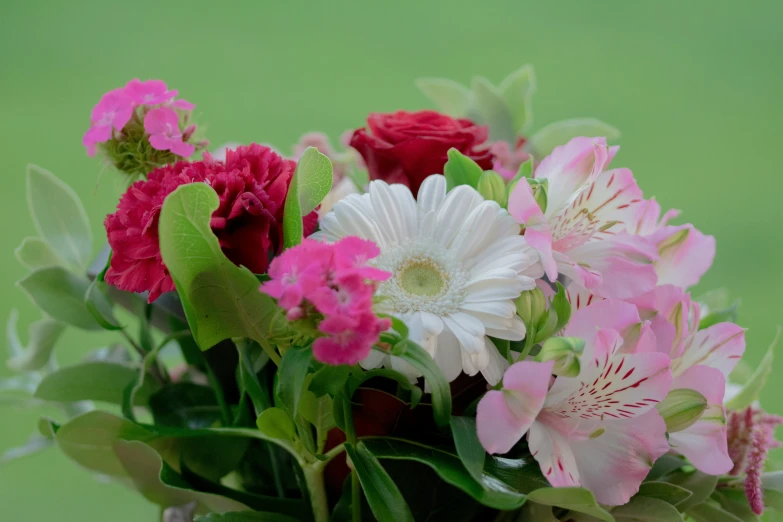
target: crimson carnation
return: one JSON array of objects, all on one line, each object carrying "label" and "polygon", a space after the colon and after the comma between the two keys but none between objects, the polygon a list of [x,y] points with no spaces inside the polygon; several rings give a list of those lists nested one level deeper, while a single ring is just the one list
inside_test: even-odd
[{"label": "crimson carnation", "polygon": [[[225,255],[234,263],[245,266],[255,273],[266,273],[271,256],[280,252],[282,245],[282,224],[285,199],[296,163],[282,157],[269,147],[254,144],[227,151],[225,162],[216,160],[207,152],[202,161],[189,162],[183,161],[156,169],[149,174],[147,179],[133,183],[120,200],[116,212],[107,216],[105,225],[112,252],[111,263],[105,277],[107,282],[122,290],[133,292],[149,291],[149,302],[154,301],[161,293],[174,290],[174,284],[162,260],[159,244],[158,220],[165,197],[181,185],[196,182],[204,182],[211,186],[219,197],[219,207],[212,215],[211,226]],[[313,212],[304,218],[305,234],[311,233],[317,224],[317,214]]]},{"label": "crimson carnation", "polygon": [[449,149],[454,148],[475,161],[486,171],[492,168],[492,156],[487,145],[483,146],[488,137],[488,127],[477,125],[468,119],[457,119],[434,111],[425,110],[416,112],[399,111],[388,114],[371,114],[367,121],[369,130],[362,128],[354,131],[349,144],[362,155],[371,179],[382,179],[389,183],[400,183],[409,186],[415,197],[423,180],[431,174],[442,174]]}]

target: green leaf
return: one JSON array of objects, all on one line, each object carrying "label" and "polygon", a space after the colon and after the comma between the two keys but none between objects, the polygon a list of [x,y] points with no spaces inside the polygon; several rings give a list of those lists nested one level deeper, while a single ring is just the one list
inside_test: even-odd
[{"label": "green leaf", "polygon": [[361,443],[356,446],[346,443],[345,449],[357,474],[366,498],[371,509],[378,522],[415,522],[408,506],[398,488],[380,464],[375,456]]},{"label": "green leaf", "polygon": [[278,309],[272,299],[258,291],[259,284],[257,279],[246,267],[238,267],[225,257],[210,227],[211,214],[218,206],[219,200],[213,189],[201,182],[181,186],[166,198],[160,215],[159,226],[160,245],[163,260],[175,283],[193,336],[201,349],[206,350],[223,340],[235,337],[247,337],[255,340],[263,347],[273,361],[279,362],[279,357],[269,346],[266,339],[270,324]]},{"label": "green leaf", "polygon": [[98,330],[103,329],[84,304],[84,297],[90,284],[86,277],[80,277],[61,267],[45,267],[32,272],[17,283],[38,307],[54,319],[72,326],[88,330]]},{"label": "green leaf", "polygon": [[6,334],[11,356],[7,362],[9,368],[18,372],[27,372],[39,370],[45,366],[51,358],[51,354],[60,336],[65,329],[65,325],[49,318],[45,318],[30,324],[28,331],[28,347],[23,346],[18,336],[17,330],[18,312],[14,309],[10,313],[7,325]]},{"label": "green leaf", "polygon": [[505,180],[497,173],[493,171],[486,171],[481,174],[476,187],[479,192],[485,200],[489,200],[497,202],[502,208],[506,208],[507,204],[507,197]]},{"label": "green leaf", "polygon": [[263,411],[271,406],[271,402],[267,392],[262,387],[257,375],[261,368],[256,366],[254,361],[263,358],[267,363],[269,359],[261,350],[257,343],[247,342],[241,342],[236,344],[239,355],[239,368],[238,366],[240,391],[249,394],[257,416]]},{"label": "green leaf", "polygon": [[511,144],[516,143],[516,131],[513,116],[505,100],[494,86],[486,79],[482,77],[474,77],[472,83],[472,91],[474,99],[474,107],[478,116],[478,122],[489,126],[490,141],[505,141]]},{"label": "green leaf", "polygon": [[757,367],[740,392],[726,403],[726,408],[730,410],[740,410],[749,406],[757,399],[767,380],[771,372],[774,358],[774,351],[783,330],[779,327],[775,336],[761,362]]},{"label": "green leaf", "polygon": [[462,463],[470,474],[477,482],[481,482],[483,478],[483,471],[486,454],[478,439],[476,424],[476,419],[471,417],[464,417],[452,416],[450,423],[456,449]]},{"label": "green leaf", "polygon": [[345,383],[352,371],[353,367],[345,365],[334,366],[330,365],[323,365],[312,374],[312,378],[308,389],[318,397],[328,394],[333,397],[344,388]]},{"label": "green leaf", "polygon": [[570,319],[572,310],[571,309],[571,305],[568,300],[563,286],[560,282],[556,282],[557,287],[557,291],[551,302],[550,307],[557,313],[557,322],[554,331],[555,333],[560,331],[566,326]]},{"label": "green leaf", "polygon": [[702,503],[711,495],[717,485],[718,477],[705,474],[697,470],[688,472],[680,470],[673,473],[667,476],[666,481],[681,487],[692,492],[692,496],[678,504],[677,508],[682,512],[687,511],[692,507]]},{"label": "green leaf", "polygon": [[299,404],[304,388],[305,380],[308,374],[309,368],[312,358],[312,350],[308,347],[301,348],[293,347],[286,351],[281,361],[278,371],[278,375],[276,389],[276,393],[280,400],[284,409],[290,413],[291,417],[296,418],[298,411]]},{"label": "green leaf", "polygon": [[645,480],[646,481],[658,481],[663,477],[674,471],[679,469],[688,464],[683,458],[670,454],[665,454],[656,460],[651,470]]},{"label": "green leaf", "polygon": [[205,516],[196,518],[194,522],[298,522],[298,519],[278,513],[260,512],[236,512],[221,514],[216,514],[212,513]]},{"label": "green leaf", "polygon": [[662,500],[640,496],[635,496],[626,504],[613,509],[612,514],[618,522],[682,522],[683,519],[679,512],[670,504]]},{"label": "green leaf", "polygon": [[167,468],[161,457],[153,448],[142,442],[136,441],[117,440],[112,445],[112,451],[125,476],[131,480],[136,490],[149,501],[165,507],[174,506],[181,506],[194,501],[198,503],[197,511],[212,511],[216,512],[245,511],[249,509],[247,506],[231,499],[208,493],[204,493],[166,483],[163,479],[166,475],[163,471]]},{"label": "green leaf", "polygon": [[724,510],[729,513],[745,522],[760,522],[760,517],[753,512],[750,505],[744,490],[729,488],[717,488],[711,498],[717,501]]},{"label": "green leaf", "polygon": [[119,324],[113,313],[112,305],[104,294],[103,289],[106,285],[97,278],[91,282],[86,291],[84,297],[84,304],[86,308],[92,315],[95,321],[103,328],[107,330],[122,330],[123,326]]},{"label": "green leaf", "polygon": [[295,432],[293,423],[288,413],[282,409],[275,407],[271,407],[261,412],[257,419],[256,423],[259,429],[266,435],[274,439],[279,439],[287,441],[293,441]]},{"label": "green leaf", "polygon": [[687,511],[687,515],[691,517],[696,522],[741,522],[743,520],[710,503],[703,503],[692,507]]},{"label": "green leaf", "polygon": [[358,373],[350,378],[348,392],[351,396],[364,382],[373,378],[380,377],[390,379],[396,381],[401,389],[409,391],[411,395],[410,400],[411,410],[419,404],[422,397],[422,389],[410,382],[409,378],[399,372],[389,369],[381,368],[366,371]]},{"label": "green leaf", "polygon": [[288,442],[268,436],[258,429],[230,428],[186,429],[184,428],[146,425],[142,426],[120,417],[98,410],[92,410],[73,418],[59,428],[50,421],[44,421],[41,427],[42,433],[53,432],[58,446],[67,456],[82,466],[98,473],[120,478],[128,475],[112,450],[118,440],[143,442],[160,451],[162,455],[178,458],[170,453],[176,449],[172,444],[172,439],[221,437],[229,440],[239,438],[253,438],[273,443],[283,448],[298,460],[298,454]]},{"label": "green leaf", "polygon": [[446,482],[460,489],[486,506],[504,510],[516,509],[524,503],[526,497],[497,476],[487,470],[481,471],[480,480],[474,479],[463,464],[459,456],[452,452],[442,449],[407,440],[384,437],[371,437],[362,439],[362,443],[372,455],[380,459],[409,460],[417,461],[430,467]]},{"label": "green leaf", "polygon": [[[212,388],[189,382],[178,382],[163,387],[149,398],[149,406],[153,416],[155,424],[166,426],[173,426],[191,429],[208,428],[221,421],[221,412],[214,392]],[[139,397],[137,391],[134,397]]]},{"label": "green leaf", "polygon": [[64,264],[52,247],[45,240],[38,237],[28,237],[23,240],[19,247],[15,249],[14,253],[18,261],[25,267],[31,270],[51,266],[60,266]]},{"label": "green leaf", "polygon": [[38,233],[48,243],[61,259],[75,268],[86,269],[91,261],[92,239],[90,224],[80,200],[72,189],[50,172],[35,165],[28,165],[26,181],[28,206]]},{"label": "green leaf", "polygon": [[313,211],[329,192],[332,184],[332,166],[328,157],[321,153],[314,147],[308,147],[298,161],[296,170],[291,180],[285,202],[283,225],[284,246],[287,248],[301,243],[303,232],[302,217]]},{"label": "green leaf", "polygon": [[510,111],[515,130],[517,134],[521,134],[531,127],[533,120],[532,101],[536,88],[536,80],[533,66],[528,64],[510,74],[500,85],[498,89],[501,95]]},{"label": "green leaf", "polygon": [[592,118],[581,118],[560,121],[549,124],[535,133],[530,139],[530,146],[536,157],[544,157],[548,155],[558,146],[564,145],[573,138],[581,136],[588,137],[606,137],[607,141],[616,141],[621,133],[615,128],[599,120]]},{"label": "green leaf", "polygon": [[430,388],[435,423],[442,428],[449,426],[451,414],[452,402],[450,386],[430,355],[423,349],[415,343],[409,340],[405,340],[393,346],[389,353],[400,358],[408,363],[423,375]]},{"label": "green leaf", "polygon": [[693,495],[690,491],[679,486],[667,482],[651,481],[649,482],[644,482],[640,487],[638,494],[640,496],[662,500],[672,505],[676,505],[686,500]]},{"label": "green leaf", "polygon": [[519,522],[523,522],[527,521],[534,522],[561,522],[556,518],[555,518],[552,512],[552,507],[532,502],[526,502],[522,509],[520,518],[516,519]]},{"label": "green leaf", "polygon": [[472,159],[464,155],[455,148],[450,148],[447,154],[448,159],[444,167],[444,173],[447,183],[447,190],[450,190],[459,185],[467,185],[471,187],[476,188],[483,171],[479,165]]},{"label": "green leaf", "polygon": [[607,522],[615,522],[613,516],[601,507],[596,500],[593,494],[587,489],[576,487],[557,488],[545,487],[547,488],[536,489],[528,494],[528,499],[533,502],[551,506],[555,506],[586,514]]},{"label": "green leaf", "polygon": [[318,435],[318,452],[321,453],[329,431],[336,426],[333,411],[333,401],[331,397],[327,395],[318,398],[310,391],[308,390],[303,393],[300,403],[301,415],[311,424],[315,427]]},{"label": "green leaf", "polygon": [[[74,402],[86,400],[98,401],[121,405],[123,401],[123,394],[126,387],[138,377],[139,369],[128,365],[102,361],[92,361],[62,368],[45,376],[35,391],[35,397],[43,400],[63,402]],[[134,403],[138,405],[145,404],[151,394],[158,390],[158,385],[148,379],[136,395]]]},{"label": "green leaf", "polygon": [[461,118],[467,116],[472,102],[472,96],[471,91],[464,86],[454,81],[440,78],[419,78],[415,83],[419,90],[433,102],[439,111],[456,118]]}]

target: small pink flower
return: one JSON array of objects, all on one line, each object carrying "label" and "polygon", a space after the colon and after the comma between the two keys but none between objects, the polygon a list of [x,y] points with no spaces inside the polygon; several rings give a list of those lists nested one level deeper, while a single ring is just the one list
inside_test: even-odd
[{"label": "small pink flower", "polygon": [[289,311],[297,309],[293,314],[298,317],[301,313],[300,305],[305,298],[311,300],[321,294],[326,286],[328,263],[331,253],[326,245],[313,240],[305,240],[299,247],[288,249],[272,261],[269,268],[269,273],[271,280],[262,284],[259,290],[279,300],[279,305]]},{"label": "small pink flower", "polygon": [[196,106],[190,102],[183,99],[175,100],[170,104],[170,106],[181,110],[190,111],[194,110]]},{"label": "small pink flower", "polygon": [[152,147],[158,150],[169,150],[175,154],[184,157],[192,155],[195,150],[194,145],[183,142],[183,135],[179,128],[179,118],[177,114],[173,109],[165,107],[149,110],[144,119],[144,127],[146,132],[150,134],[149,140]]},{"label": "small pink flower", "polygon": [[316,359],[327,364],[354,364],[366,358],[382,332],[391,326],[390,320],[378,318],[373,311],[373,296],[376,288],[375,281],[382,281],[391,277],[389,273],[367,266],[367,262],[379,254],[379,249],[374,243],[350,236],[334,244],[326,244],[307,238],[299,245],[289,249],[272,261],[269,271],[271,280],[262,284],[259,290],[278,300],[278,304],[286,310],[286,316],[289,321],[304,319],[306,308],[302,303],[307,303],[323,316],[318,325],[318,330],[327,335],[314,340],[313,352]]},{"label": "small pink flower", "polygon": [[82,141],[87,151],[89,156],[95,156],[96,144],[108,141],[112,136],[112,128],[120,132],[130,119],[134,108],[133,101],[123,89],[115,89],[104,94],[99,102],[93,109],[91,115],[91,126],[85,134]]},{"label": "small pink flower", "polygon": [[136,106],[143,105],[153,106],[170,102],[179,92],[175,90],[168,90],[164,81],[160,80],[147,80],[142,82],[137,78],[128,82],[125,87],[126,93],[133,101]]},{"label": "small pink flower", "polygon": [[335,267],[336,277],[339,279],[355,275],[368,280],[380,282],[387,280],[391,277],[390,273],[367,265],[368,260],[375,258],[380,254],[380,250],[374,242],[354,236],[349,236],[344,238],[335,244]]}]

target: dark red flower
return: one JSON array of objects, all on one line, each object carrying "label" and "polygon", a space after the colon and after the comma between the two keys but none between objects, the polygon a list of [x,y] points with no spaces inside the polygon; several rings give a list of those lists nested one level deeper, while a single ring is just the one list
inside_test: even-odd
[{"label": "dark red flower", "polygon": [[[135,181],[121,198],[116,212],[107,216],[105,223],[109,243],[113,251],[110,267],[106,274],[106,281],[122,290],[134,292],[149,291],[149,302],[154,301],[161,293],[174,290],[174,284],[162,260],[158,236],[158,219],[165,197],[181,185],[196,182],[205,182],[215,190],[219,197],[219,208],[212,214],[211,227],[227,257],[238,265],[243,265],[255,273],[265,273],[271,256],[280,252],[282,245],[282,223],[285,197],[295,168],[295,162],[283,158],[270,148],[254,144],[227,151],[225,162],[216,160],[207,152],[202,161],[189,162],[183,161],[156,169],[150,173],[147,180]],[[306,235],[314,231],[318,216],[313,212],[304,218]]]},{"label": "dark red flower", "polygon": [[372,179],[381,179],[391,183],[401,183],[409,186],[415,196],[424,179],[431,174],[442,174],[449,148],[454,148],[473,159],[485,170],[492,169],[492,156],[488,147],[480,147],[488,139],[488,127],[479,126],[467,119],[455,119],[434,111],[425,110],[416,112],[399,111],[388,114],[371,114],[367,120],[369,131],[363,128],[355,130],[349,144],[362,155]]}]

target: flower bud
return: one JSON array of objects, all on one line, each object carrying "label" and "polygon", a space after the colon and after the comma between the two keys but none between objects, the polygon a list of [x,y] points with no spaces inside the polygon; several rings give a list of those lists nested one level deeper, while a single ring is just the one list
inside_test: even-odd
[{"label": "flower bud", "polygon": [[530,179],[528,181],[533,192],[534,198],[540,207],[542,212],[546,212],[548,200],[548,179]]},{"label": "flower bud", "polygon": [[547,305],[546,297],[541,289],[537,287],[532,290],[524,291],[516,301],[516,308],[518,314],[526,326],[538,324],[547,311],[546,309]]},{"label": "flower bud", "polygon": [[555,361],[552,373],[559,376],[572,377],[579,375],[580,369],[580,357],[583,352],[585,343],[583,339],[572,337],[554,337],[546,340],[536,358],[537,362]]},{"label": "flower bud", "polygon": [[501,175],[493,171],[485,171],[478,180],[477,189],[479,193],[483,196],[485,200],[491,200],[497,202],[501,207],[505,208],[507,205],[507,198],[505,182]]},{"label": "flower bud", "polygon": [[657,410],[666,423],[667,432],[671,433],[684,430],[694,424],[701,416],[707,407],[707,401],[704,396],[694,390],[682,388],[670,391],[664,400],[656,405]]}]

